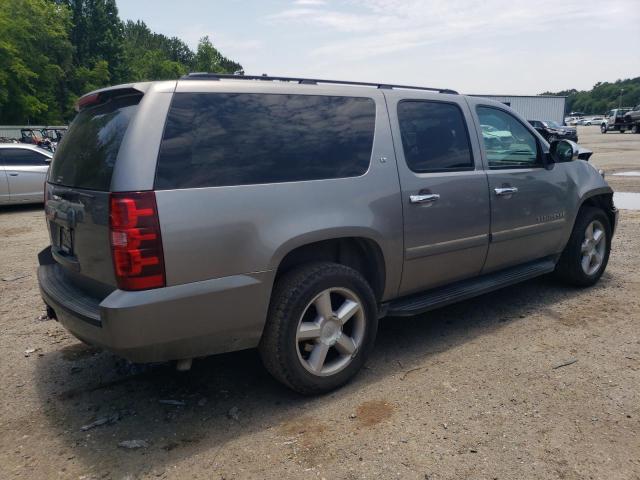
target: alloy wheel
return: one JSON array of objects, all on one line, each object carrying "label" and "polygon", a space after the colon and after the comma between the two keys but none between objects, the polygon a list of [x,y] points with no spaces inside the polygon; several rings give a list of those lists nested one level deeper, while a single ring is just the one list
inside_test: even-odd
[{"label": "alloy wheel", "polygon": [[606,242],[606,233],[604,227],[600,221],[594,220],[586,227],[584,239],[581,246],[581,265],[585,274],[592,275],[599,270],[603,263],[607,245]]},{"label": "alloy wheel", "polygon": [[325,289],[313,299],[306,307],[299,321],[296,334],[297,351],[299,360],[305,369],[316,376],[327,376],[335,374],[348,366],[356,355],[364,340],[366,321],[362,302],[355,293],[348,289],[339,287]]}]

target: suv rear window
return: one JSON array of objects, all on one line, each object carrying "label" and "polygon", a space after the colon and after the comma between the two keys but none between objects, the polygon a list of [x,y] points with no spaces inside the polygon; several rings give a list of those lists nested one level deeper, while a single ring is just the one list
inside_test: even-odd
[{"label": "suv rear window", "polygon": [[59,185],[105,191],[109,190],[113,170],[121,143],[130,121],[136,111],[142,95],[129,95],[113,98],[103,104],[81,111],[75,118],[56,151],[51,167],[49,178],[50,182]]},{"label": "suv rear window", "polygon": [[368,170],[372,149],[375,125],[375,102],[369,98],[328,96],[272,94],[176,93],[172,102],[159,154],[155,188],[160,189],[188,188],[273,183],[360,176]]}]

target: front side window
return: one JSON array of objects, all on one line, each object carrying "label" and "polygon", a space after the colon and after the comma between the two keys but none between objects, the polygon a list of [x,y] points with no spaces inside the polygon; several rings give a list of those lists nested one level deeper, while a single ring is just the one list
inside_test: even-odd
[{"label": "front side window", "polygon": [[460,108],[456,105],[442,102],[420,101],[401,101],[398,105],[398,116],[404,154],[407,164],[412,171],[421,172],[471,170],[474,166],[470,144],[465,122]]},{"label": "front side window", "polygon": [[159,154],[155,185],[157,189],[191,188],[287,182],[361,176],[368,170],[372,151],[375,123],[375,103],[371,98],[308,95],[219,93],[176,93],[172,102]]},{"label": "front side window", "polygon": [[477,113],[480,121],[484,146],[490,168],[530,168],[542,166],[539,158],[536,138],[523,124],[510,114],[499,109],[488,107],[478,106]]},{"label": "front side window", "polygon": [[8,149],[0,149],[0,163],[2,163],[6,166],[41,166],[48,165],[48,157],[40,153],[29,149]]}]

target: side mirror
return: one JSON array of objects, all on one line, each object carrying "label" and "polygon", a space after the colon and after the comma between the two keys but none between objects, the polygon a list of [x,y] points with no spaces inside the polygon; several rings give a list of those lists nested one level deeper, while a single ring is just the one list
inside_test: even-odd
[{"label": "side mirror", "polygon": [[575,143],[571,141],[567,140],[554,140],[550,145],[550,149],[549,153],[552,160],[557,163],[565,162],[569,162],[578,159],[579,151],[579,146]]}]

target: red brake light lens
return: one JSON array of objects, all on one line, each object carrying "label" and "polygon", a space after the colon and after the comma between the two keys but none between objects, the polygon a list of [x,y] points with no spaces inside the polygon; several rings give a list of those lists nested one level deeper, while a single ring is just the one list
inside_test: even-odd
[{"label": "red brake light lens", "polygon": [[110,200],[110,233],[114,268],[119,288],[123,290],[140,290],[165,287],[165,274],[161,235],[154,191],[142,192],[112,193]]},{"label": "red brake light lens", "polygon": [[75,108],[78,113],[85,108],[89,106],[94,105],[100,103],[100,93],[94,93],[92,94],[88,94],[81,97],[77,102]]}]

